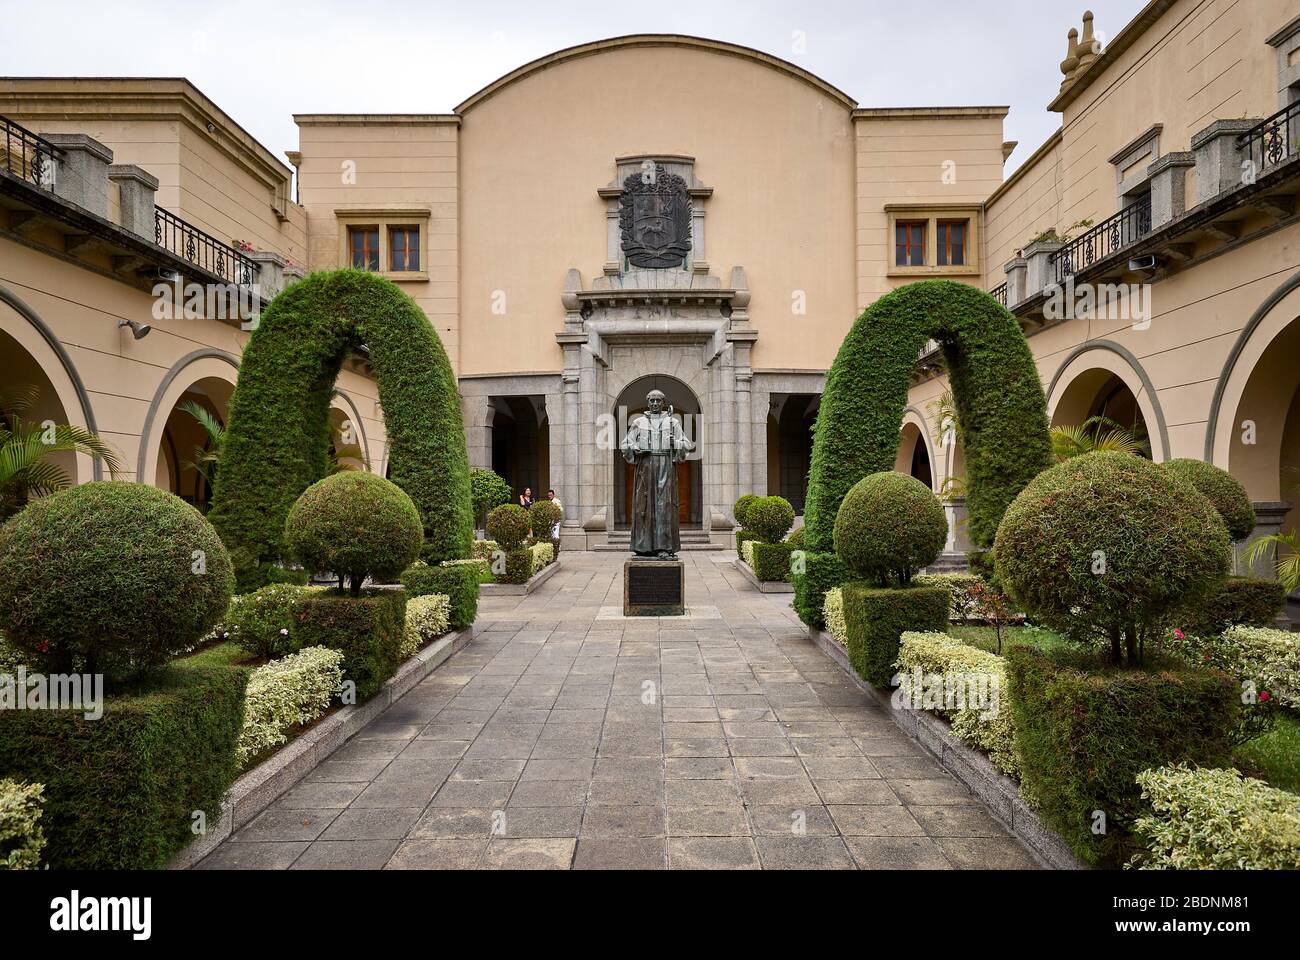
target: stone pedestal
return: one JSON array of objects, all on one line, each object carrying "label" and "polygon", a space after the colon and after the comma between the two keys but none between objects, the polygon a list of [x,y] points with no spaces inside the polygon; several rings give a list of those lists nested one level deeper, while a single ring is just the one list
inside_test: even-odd
[{"label": "stone pedestal", "polygon": [[623,608],[625,616],[684,616],[686,612],[684,600],[684,563],[679,560],[664,560],[633,558],[624,563],[624,575]]}]

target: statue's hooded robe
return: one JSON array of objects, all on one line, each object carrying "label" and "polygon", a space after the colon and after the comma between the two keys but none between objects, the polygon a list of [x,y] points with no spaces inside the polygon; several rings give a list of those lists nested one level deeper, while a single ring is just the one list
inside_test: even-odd
[{"label": "statue's hooded robe", "polygon": [[640,556],[652,556],[661,553],[675,554],[680,549],[679,509],[676,464],[685,460],[694,449],[694,444],[686,437],[680,421],[667,412],[655,413],[647,412],[634,418],[621,445],[624,460],[635,465],[633,498],[630,506],[632,552]]}]

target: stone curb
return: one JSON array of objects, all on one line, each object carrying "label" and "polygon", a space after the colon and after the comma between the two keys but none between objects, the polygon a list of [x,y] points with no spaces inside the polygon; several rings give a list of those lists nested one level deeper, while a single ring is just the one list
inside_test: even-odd
[{"label": "stone curb", "polygon": [[763,581],[759,580],[754,570],[742,560],[738,558],[732,561],[733,566],[746,577],[749,582],[760,592],[766,594],[791,594],[795,592],[794,585],[788,582],[780,581]]},{"label": "stone curb", "polygon": [[1049,869],[1068,870],[1087,869],[1058,835],[1044,824],[1024,801],[1015,782],[994,767],[986,756],[956,739],[941,719],[921,710],[894,710],[888,693],[879,690],[859,677],[850,664],[847,650],[827,632],[810,626],[809,638],[845,671],[856,686],[874,698],[887,712],[895,724],[924,747],[946,771],[969,789],[1004,827],[1021,842],[1041,865]]},{"label": "stone curb", "polygon": [[166,869],[189,869],[237,830],[253,819],[365,726],[408,692],[472,639],[475,630],[472,624],[467,629],[450,633],[424,648],[399,667],[395,675],[387,681],[378,693],[364,703],[341,708],[259,765],[238,778],[227,795],[217,824],[209,826],[208,832],[192,842],[169,862]]},{"label": "stone curb", "polygon": [[526,596],[534,592],[555,574],[561,566],[561,560],[557,557],[553,562],[547,565],[522,584],[492,583],[485,583],[480,585],[480,597],[517,596]]}]

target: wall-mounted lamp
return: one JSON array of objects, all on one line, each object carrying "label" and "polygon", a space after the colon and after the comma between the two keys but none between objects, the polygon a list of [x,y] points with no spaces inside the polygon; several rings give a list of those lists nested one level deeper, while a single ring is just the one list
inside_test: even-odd
[{"label": "wall-mounted lamp", "polygon": [[139,321],[124,319],[120,319],[118,323],[118,328],[129,327],[135,340],[141,340],[151,332],[152,328],[150,325],[141,323]]}]

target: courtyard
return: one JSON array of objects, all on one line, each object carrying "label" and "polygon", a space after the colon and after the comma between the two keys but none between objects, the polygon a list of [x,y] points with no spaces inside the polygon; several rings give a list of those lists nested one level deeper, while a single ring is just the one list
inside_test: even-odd
[{"label": "courtyard", "polygon": [[962,785],[953,780],[815,645],[783,596],[762,594],[731,566],[733,553],[686,552],[688,617],[634,620],[621,617],[622,554],[564,552],[561,569],[532,596],[481,599],[475,639],[200,864],[202,869],[889,869],[1034,868],[1034,860]]}]

